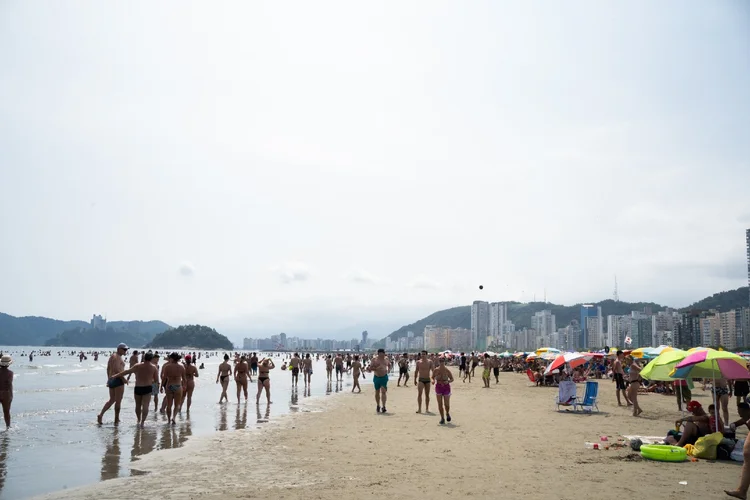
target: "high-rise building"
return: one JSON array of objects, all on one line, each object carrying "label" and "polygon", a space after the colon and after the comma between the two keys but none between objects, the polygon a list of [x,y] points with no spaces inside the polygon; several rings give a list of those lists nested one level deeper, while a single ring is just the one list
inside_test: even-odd
[{"label": "high-rise building", "polygon": [[746,230],[746,231],[747,265],[748,277],[749,299],[748,303],[748,307],[750,307],[750,228]]},{"label": "high-rise building", "polygon": [[107,324],[107,320],[100,315],[93,315],[92,319],[90,323],[92,329],[106,330]]},{"label": "high-rise building", "polygon": [[[589,304],[585,304],[581,306],[581,322],[580,326],[581,330],[580,347],[584,349],[593,348],[600,348],[603,341],[603,324],[601,307]],[[590,339],[590,332],[595,332],[596,339]],[[591,326],[588,325],[591,321]]]},{"label": "high-rise building", "polygon": [[286,334],[282,332],[279,336],[279,348],[282,349],[286,349],[287,345],[287,336]]},{"label": "high-rise building", "polygon": [[534,313],[536,314],[531,319],[531,328],[537,331],[538,335],[544,337],[548,337],[557,330],[555,315],[551,314],[551,310],[545,310]]},{"label": "high-rise building", "polygon": [[631,336],[631,324],[629,316],[613,315],[607,315],[607,331],[606,342],[609,347],[622,347],[624,344],[624,339]]},{"label": "high-rise building", "polygon": [[490,303],[489,308],[489,335],[493,338],[493,342],[501,345],[505,345],[507,341],[503,326],[508,319],[507,316],[507,304],[496,302],[494,303]]},{"label": "high-rise building", "polygon": [[490,316],[490,312],[489,303],[484,301],[474,301],[472,305],[471,324],[471,349],[477,349],[484,348],[480,346],[486,343],[486,338],[489,334]]},{"label": "high-rise building", "polygon": [[362,340],[361,341],[361,345],[364,349],[367,345],[368,335],[368,332],[367,331],[363,331],[361,335]]}]

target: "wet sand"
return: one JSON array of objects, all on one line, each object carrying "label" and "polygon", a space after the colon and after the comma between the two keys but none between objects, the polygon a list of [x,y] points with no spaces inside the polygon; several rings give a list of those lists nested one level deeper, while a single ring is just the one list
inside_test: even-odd
[{"label": "wet sand", "polygon": [[[584,449],[584,441],[598,441],[601,435],[665,435],[679,416],[674,396],[651,394],[639,397],[645,413],[637,419],[616,402],[613,382],[600,380],[600,414],[557,412],[553,403],[558,389],[532,387],[524,374],[502,373],[499,384],[483,390],[481,378],[453,384],[452,423],[441,427],[433,394],[429,414],[416,415],[416,387],[398,388],[391,376],[387,414],[376,414],[371,377],[364,382],[362,395],[343,393],[337,397],[313,401],[301,407],[301,412],[279,419],[263,429],[245,430],[196,439],[183,448],[151,453],[134,466],[145,474],[39,497],[49,499],[133,498],[144,494],[154,498],[273,498],[293,500],[321,500],[346,495],[355,498],[373,498],[387,493],[403,500],[423,498],[427,491],[431,498],[456,498],[467,494],[480,498],[570,499],[592,494],[600,496],[612,491],[631,492],[633,497],[666,499],[703,498],[725,498],[722,490],[737,487],[741,464],[703,461],[677,464],[645,461],[629,449],[601,451]],[[696,388],[694,397],[708,407],[710,393]]]}]

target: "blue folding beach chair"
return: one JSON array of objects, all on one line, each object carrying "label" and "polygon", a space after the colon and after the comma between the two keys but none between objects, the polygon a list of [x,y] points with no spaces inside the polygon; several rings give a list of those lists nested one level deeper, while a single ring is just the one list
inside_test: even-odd
[{"label": "blue folding beach chair", "polygon": [[582,410],[592,412],[595,408],[597,412],[599,411],[597,403],[599,383],[595,381],[587,381],[586,384],[585,393],[583,399],[573,402],[574,411],[577,411],[577,407],[581,407]]}]

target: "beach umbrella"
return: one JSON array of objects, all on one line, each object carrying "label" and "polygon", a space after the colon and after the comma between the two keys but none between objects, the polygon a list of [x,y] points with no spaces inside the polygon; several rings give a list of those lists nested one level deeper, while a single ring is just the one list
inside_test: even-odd
[{"label": "beach umbrella", "polygon": [[532,353],[533,354],[529,354],[526,358],[526,360],[533,360],[537,358],[537,355]]},{"label": "beach umbrella", "polygon": [[673,381],[675,377],[670,376],[676,365],[684,359],[688,354],[687,352],[679,349],[674,349],[662,353],[648,363],[640,373],[641,377],[647,380],[662,381]]},{"label": "beach umbrella", "polygon": [[536,350],[536,355],[539,355],[550,352],[559,354],[561,350],[549,347],[544,347]]},{"label": "beach umbrella", "polygon": [[671,374],[672,378],[723,378],[734,380],[739,379],[750,379],[750,373],[747,368],[747,361],[737,354],[726,351],[719,351],[711,349],[705,349],[690,353],[679,363],[675,367],[675,371]]},{"label": "beach umbrella", "polygon": [[[730,352],[707,349],[691,352],[680,362],[676,366],[671,374],[671,378],[712,378],[715,386],[715,378],[724,378],[733,380],[740,379],[750,379],[750,373],[747,368],[747,363],[742,357]],[[713,390],[714,405],[716,405],[716,394]],[[718,417],[716,423],[716,430],[718,433]]]},{"label": "beach umbrella", "polygon": [[556,370],[564,366],[565,363],[569,363],[572,369],[586,362],[589,358],[587,353],[570,352],[558,355],[548,367],[545,371],[545,376]]},{"label": "beach umbrella", "polygon": [[[647,364],[643,369],[639,375],[644,379],[658,381],[671,381],[675,379],[670,375],[676,365],[684,359],[689,353],[679,349],[672,349],[663,352]],[[680,394],[680,400],[682,400],[682,385],[679,386]],[[692,381],[688,381],[689,386]]]},{"label": "beach umbrella", "polygon": [[505,352],[500,354],[499,356],[505,358],[509,358],[513,356],[513,354],[507,351]]}]

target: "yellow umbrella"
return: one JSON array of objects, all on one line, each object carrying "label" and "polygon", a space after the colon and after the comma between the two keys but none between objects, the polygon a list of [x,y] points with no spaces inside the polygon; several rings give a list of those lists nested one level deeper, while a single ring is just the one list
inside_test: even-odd
[{"label": "yellow umbrella", "polygon": [[535,354],[538,356],[548,352],[559,354],[561,350],[549,347],[544,347],[536,350]]}]

